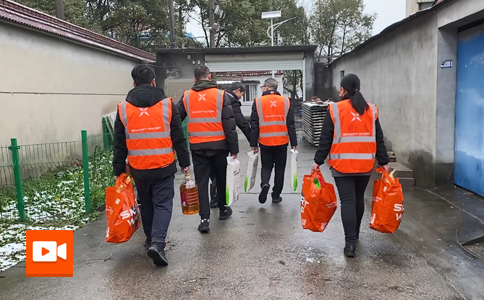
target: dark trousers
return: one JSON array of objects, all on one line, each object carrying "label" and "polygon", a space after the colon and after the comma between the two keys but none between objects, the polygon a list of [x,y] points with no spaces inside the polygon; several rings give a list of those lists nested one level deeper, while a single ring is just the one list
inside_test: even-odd
[{"label": "dark trousers", "polygon": [[264,147],[260,147],[262,168],[261,173],[261,188],[265,185],[269,185],[272,170],[275,165],[275,172],[274,185],[272,194],[272,198],[276,198],[279,197],[282,191],[284,183],[284,177],[286,165],[287,155],[287,144],[282,146]]},{"label": "dark trousers", "polygon": [[349,176],[347,177],[335,177],[335,181],[339,194],[341,205],[341,213],[345,236],[345,240],[348,242],[354,242],[359,236],[360,227],[365,208],[364,201],[364,194],[370,179],[370,176]]},{"label": "dark trousers", "polygon": [[228,151],[218,151],[209,156],[192,151],[192,158],[194,167],[195,179],[198,186],[200,209],[200,215],[202,219],[210,219],[210,213],[209,188],[208,184],[212,170],[215,173],[217,193],[218,205],[220,210],[224,210],[226,203],[226,183],[227,161]]},{"label": "dark trousers", "polygon": [[210,196],[211,202],[214,202],[216,200],[218,204],[218,200],[216,199],[215,199],[217,191],[216,188],[216,178],[214,170],[212,170],[210,175],[210,179],[211,183],[210,186]]},{"label": "dark trousers", "polygon": [[169,177],[153,180],[141,180],[134,178],[137,189],[138,196],[138,200],[141,205],[140,207],[143,227],[146,237],[150,239],[153,242],[160,242],[165,243],[168,229],[172,214],[173,204],[173,199],[175,194],[174,187],[174,181],[175,175]]}]

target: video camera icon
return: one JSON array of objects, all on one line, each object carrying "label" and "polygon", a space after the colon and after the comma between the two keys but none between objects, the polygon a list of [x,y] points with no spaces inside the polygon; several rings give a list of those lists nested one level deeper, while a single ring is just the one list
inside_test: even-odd
[{"label": "video camera icon", "polygon": [[64,260],[67,260],[67,244],[65,243],[57,247],[57,242],[53,241],[34,241],[32,249],[33,258],[33,262],[56,262],[58,257]]}]

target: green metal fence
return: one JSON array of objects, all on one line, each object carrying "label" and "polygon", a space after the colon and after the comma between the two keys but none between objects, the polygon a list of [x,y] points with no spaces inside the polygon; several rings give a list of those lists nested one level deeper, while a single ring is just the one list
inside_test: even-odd
[{"label": "green metal fence", "polygon": [[0,188],[8,186],[12,186],[14,184],[13,171],[13,165],[11,152],[10,147],[12,146],[0,146]]},{"label": "green metal fence", "polygon": [[114,141],[113,133],[108,133],[103,123],[104,134],[88,135],[87,131],[81,131],[79,141],[24,145],[15,138],[11,138],[11,146],[0,146],[0,188],[7,189],[15,189],[19,219],[24,222],[28,217],[25,212],[24,194],[23,187],[26,180],[31,180],[62,171],[82,168],[83,173],[82,180],[84,187],[85,212],[89,214],[93,208],[93,197],[97,205],[103,201],[106,187],[115,184],[110,163]]}]

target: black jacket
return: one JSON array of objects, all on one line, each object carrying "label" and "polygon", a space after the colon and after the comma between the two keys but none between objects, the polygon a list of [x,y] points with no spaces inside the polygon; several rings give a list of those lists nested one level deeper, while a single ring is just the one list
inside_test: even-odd
[{"label": "black jacket", "polygon": [[[229,96],[225,94],[223,103],[221,120],[226,139],[221,141],[195,144],[190,144],[190,151],[204,151],[208,150],[211,151],[228,150],[232,154],[238,154],[239,150],[238,139],[234,114],[231,106]],[[192,89],[192,90],[199,92],[211,88],[217,87],[217,85],[211,81],[200,80],[196,82]],[[188,116],[183,103],[183,95],[177,105],[177,107],[182,121]]]},{"label": "black jacket", "polygon": [[[172,106],[172,117],[170,125],[171,137],[174,148],[177,154],[179,165],[183,168],[190,166],[190,159],[179,113],[174,103]],[[113,166],[114,175],[118,176],[125,171],[126,164],[126,160],[128,153],[126,142],[125,128],[121,120],[118,112],[116,117],[115,126],[115,138]],[[127,102],[137,107],[150,107],[166,98],[164,91],[156,87],[150,86],[141,86],[131,90],[127,96]],[[150,180],[163,178],[171,176],[177,172],[176,164],[175,162],[168,166],[163,168],[148,170],[137,170],[131,167],[131,172],[134,177],[140,180]]]},{"label": "black jacket", "polygon": [[[318,149],[315,155],[314,161],[319,165],[323,164],[329,154],[330,150],[332,146],[334,133],[334,124],[331,118],[330,114],[328,109],[325,117],[320,138]],[[375,123],[376,135],[377,149],[376,156],[378,163],[382,166],[387,165],[390,161],[384,141],[384,137],[382,129],[378,117]]]},{"label": "black jacket", "polygon": [[227,90],[226,91],[226,95],[229,97],[234,114],[237,127],[239,127],[249,142],[250,144],[250,126],[245,117],[242,113],[241,109],[241,105],[242,105],[240,101],[233,91]]},{"label": "black jacket", "polygon": [[[252,108],[251,121],[251,130],[250,147],[258,147],[259,133],[259,118],[255,100]],[[286,118],[286,122],[288,131],[289,139],[292,147],[297,147],[297,136],[295,127],[295,123],[294,114],[291,107],[289,107],[288,114]],[[281,94],[276,91],[267,91],[262,94],[264,95],[269,95],[273,93],[279,95]],[[267,146],[260,144],[260,147],[267,147]]]}]

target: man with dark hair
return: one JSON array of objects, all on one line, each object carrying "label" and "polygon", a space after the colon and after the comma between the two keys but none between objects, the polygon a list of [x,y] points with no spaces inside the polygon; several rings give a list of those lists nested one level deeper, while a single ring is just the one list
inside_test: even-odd
[{"label": "man with dark hair", "polygon": [[[205,66],[199,66],[194,69],[194,74],[195,82],[203,80],[206,81],[208,80],[209,82],[211,79],[211,74],[209,68]],[[210,76],[210,80],[209,78]]]},{"label": "man with dark hair", "polygon": [[174,175],[177,171],[174,148],[176,152],[180,166],[185,172],[189,172],[190,159],[179,113],[171,98],[167,98],[163,90],[156,87],[155,74],[153,70],[146,65],[137,65],[132,72],[132,76],[134,83],[134,88],[128,93],[127,98],[118,105],[118,111],[115,123],[115,138],[113,170],[116,177],[126,172],[126,159],[128,159],[129,169],[136,184],[140,205],[143,227],[146,237],[145,245],[148,249],[147,253],[156,265],[164,266],[168,264],[164,251],[168,227],[171,219],[174,194]]},{"label": "man with dark hair", "polygon": [[186,91],[177,105],[182,120],[188,119],[188,133],[194,168],[196,182],[198,186],[201,222],[197,230],[203,233],[208,233],[210,229],[209,225],[210,217],[210,205],[208,189],[209,176],[213,170],[216,178],[219,219],[226,220],[232,215],[232,209],[226,205],[226,179],[227,157],[229,153],[236,159],[239,151],[235,120],[229,98],[223,90],[219,90],[211,77],[210,70],[205,66],[198,66],[194,71],[195,83],[191,90]]},{"label": "man with dark hair", "polygon": [[[244,134],[250,144],[250,126],[245,117],[242,113],[241,108],[242,105],[240,101],[245,93],[245,88],[242,82],[234,82],[229,89],[225,91],[231,102],[231,105],[234,113],[236,124]],[[218,206],[217,198],[216,182],[215,175],[213,172],[210,177],[212,181],[210,188],[211,200],[210,205],[213,209]]]},{"label": "man with dark hair", "polygon": [[253,151],[257,153],[260,145],[262,169],[261,174],[261,186],[262,190],[259,196],[259,203],[265,203],[267,199],[267,195],[270,187],[269,183],[272,171],[275,165],[275,174],[274,185],[272,195],[272,203],[279,203],[283,200],[280,196],[283,188],[287,154],[287,147],[290,140],[293,149],[297,149],[297,137],[295,127],[294,115],[290,107],[290,103],[289,99],[284,97],[277,91],[278,85],[277,80],[270,78],[264,81],[262,88],[263,94],[260,98],[256,98],[253,105],[251,119],[251,136],[250,143]]},{"label": "man with dark hair", "polygon": [[242,82],[235,82],[231,85],[230,89],[226,90],[226,93],[230,99],[235,118],[237,127],[238,126],[250,143],[250,126],[245,117],[242,113],[241,108],[242,105],[240,101],[245,93],[245,88]]}]

